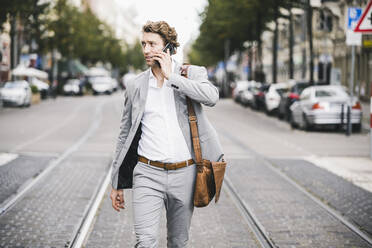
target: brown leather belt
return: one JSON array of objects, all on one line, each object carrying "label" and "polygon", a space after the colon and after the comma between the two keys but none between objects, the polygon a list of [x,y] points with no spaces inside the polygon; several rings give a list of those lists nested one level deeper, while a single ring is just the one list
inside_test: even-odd
[{"label": "brown leather belt", "polygon": [[142,156],[138,156],[138,160],[143,163],[151,165],[168,170],[174,170],[185,167],[191,165],[195,163],[193,159],[188,160],[175,163],[165,163],[157,161],[153,161],[146,158]]}]

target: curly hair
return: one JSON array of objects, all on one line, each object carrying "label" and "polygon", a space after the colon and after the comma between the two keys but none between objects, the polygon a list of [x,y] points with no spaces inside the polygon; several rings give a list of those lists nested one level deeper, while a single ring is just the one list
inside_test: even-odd
[{"label": "curly hair", "polygon": [[144,32],[148,32],[155,33],[159,34],[162,38],[165,44],[168,43],[172,44],[175,48],[179,47],[180,45],[178,41],[177,43],[177,33],[174,27],[170,27],[168,23],[164,21],[159,21],[155,22],[149,21],[143,26],[142,31]]}]

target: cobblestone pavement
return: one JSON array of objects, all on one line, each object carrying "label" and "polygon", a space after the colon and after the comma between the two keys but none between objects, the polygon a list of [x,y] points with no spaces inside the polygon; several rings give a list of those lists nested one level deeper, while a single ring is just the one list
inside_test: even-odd
[{"label": "cobblestone pavement", "polygon": [[40,181],[14,206],[7,212],[0,216],[0,247],[64,247],[71,239],[74,232],[77,228],[80,220],[83,216],[84,211],[94,193],[108,168],[110,158],[106,157],[97,158],[76,156],[72,156],[60,164],[55,168],[45,177]]},{"label": "cobblestone pavement", "polygon": [[[6,152],[13,149],[19,149],[21,154],[54,154],[59,157],[68,149],[72,147],[77,150],[73,151],[46,175],[40,180],[20,199],[6,212],[0,216],[0,247],[67,247],[74,236],[88,206],[109,168],[111,162],[114,145],[112,141],[116,135],[119,124],[118,120],[120,115],[115,108],[117,102],[107,97],[88,97],[79,99],[75,98],[63,99],[57,101],[55,106],[41,105],[31,109],[25,113],[31,124],[24,126],[17,126],[12,129],[11,123],[17,119],[17,113],[9,112],[2,116],[2,125],[8,124],[7,129],[1,129],[1,137],[12,142],[1,144],[0,149]],[[38,117],[41,121],[48,113],[52,113],[47,123],[38,122]],[[50,121],[58,123],[50,130]],[[18,136],[21,131],[26,134],[23,139]],[[105,101],[100,112],[98,106]],[[62,112],[56,115],[54,111],[60,109]],[[33,128],[37,128],[37,132],[31,135]],[[97,113],[103,113],[100,121]],[[98,124],[97,128],[90,129]],[[10,166],[8,164],[1,167]]]},{"label": "cobblestone pavement", "polygon": [[[351,208],[350,216],[357,213],[359,206],[369,212],[367,197],[354,188],[323,173],[313,166],[298,162],[287,162],[297,157],[314,155],[331,156],[365,156],[370,153],[366,146],[370,139],[362,134],[352,135],[345,143],[345,135],[337,133],[315,132],[307,133],[300,130],[292,130],[288,124],[233,104],[231,100],[221,100],[215,108],[205,108],[212,123],[217,128],[229,166],[227,173],[230,180],[273,240],[280,247],[288,248],[299,247],[317,248],[328,247],[369,247],[366,243],[323,209],[264,164],[259,157],[271,158],[276,162],[277,166],[293,177],[312,175],[318,180],[312,182],[310,177],[302,180],[312,192],[332,203],[330,194],[334,194],[334,209],[344,209]],[[0,216],[0,247],[65,247],[71,239],[92,197],[108,170],[119,128],[123,98],[121,93],[110,97],[106,96],[77,98],[63,98],[47,105],[43,103],[28,109],[5,111],[0,122],[0,139],[8,141],[0,143],[1,153],[19,149],[20,159],[27,154],[35,154],[28,159],[48,164],[46,160],[58,155],[74,143],[94,120],[93,114],[95,104],[101,99],[108,98],[110,104],[104,104],[102,122],[95,132],[80,146],[78,151],[71,154],[36,184],[7,212]],[[204,247],[259,247],[249,228],[224,190],[218,205],[212,203],[209,207],[195,210],[192,222],[189,247],[195,248]],[[95,221],[91,226],[90,235],[86,241],[86,247],[133,247],[135,240],[131,210],[131,190],[125,191],[127,209],[118,213],[112,209],[109,194],[109,185]],[[166,247],[166,223],[164,213],[161,222],[159,247]],[[55,123],[60,123],[50,133],[42,134]],[[30,125],[21,125],[18,120],[21,116]],[[342,188],[347,192],[343,195],[352,200],[342,199]],[[41,122],[33,121],[39,113]],[[339,190],[333,183],[342,183]],[[9,164],[0,167],[10,169]],[[10,124],[15,122],[14,131]],[[35,138],[34,130],[39,136]],[[32,170],[39,170],[37,166]]]},{"label": "cobblestone pavement", "polygon": [[322,208],[270,169],[259,160],[254,159],[243,159],[229,160],[230,166],[227,174],[235,186],[238,185],[237,190],[244,200],[249,205],[276,245],[280,247],[312,247],[323,248],[335,247],[339,248],[344,247],[370,247],[367,243],[328,213]]},{"label": "cobblestone pavement", "polygon": [[20,155],[19,157],[12,161],[0,167],[0,204],[2,203],[12,195],[16,193],[20,186],[24,184],[27,181],[38,175],[41,171],[45,169],[49,162],[50,162],[53,157]]},{"label": "cobblestone pavement", "polygon": [[367,191],[324,169],[318,167],[304,160],[280,160],[276,159],[271,162],[286,174],[333,208],[337,210],[358,226],[363,230],[372,235],[372,193]]},{"label": "cobblestone pavement", "polygon": [[[259,246],[249,228],[242,218],[240,214],[231,201],[227,193],[223,190],[219,201],[216,205],[213,201],[207,208],[195,208],[190,232],[189,248],[228,248],[230,247],[241,248],[259,247]],[[119,213],[114,210],[111,205],[111,201],[108,196],[110,188],[109,187],[104,198],[95,223],[88,239],[85,247],[90,248],[111,247],[109,248],[134,247],[135,241],[135,235],[133,225],[131,201],[132,190],[125,190],[126,209]],[[165,209],[162,215],[160,224],[159,247],[166,247],[166,226]]]}]

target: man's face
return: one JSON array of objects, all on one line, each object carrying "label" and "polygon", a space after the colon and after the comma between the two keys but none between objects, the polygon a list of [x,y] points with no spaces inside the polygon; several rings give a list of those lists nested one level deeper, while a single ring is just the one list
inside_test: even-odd
[{"label": "man's face", "polygon": [[142,47],[142,49],[146,63],[149,66],[153,66],[156,60],[153,59],[154,52],[155,53],[161,52],[164,46],[164,44],[163,40],[159,34],[155,33],[147,32],[143,32],[141,43]]}]

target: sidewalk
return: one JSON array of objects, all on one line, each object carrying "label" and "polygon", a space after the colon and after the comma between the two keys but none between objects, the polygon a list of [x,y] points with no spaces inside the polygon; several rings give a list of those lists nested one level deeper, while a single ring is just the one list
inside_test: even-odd
[{"label": "sidewalk", "polygon": [[367,157],[309,157],[304,159],[314,164],[331,172],[336,175],[341,177],[362,188],[372,193],[372,160]]},{"label": "sidewalk", "polygon": [[361,101],[363,115],[362,120],[362,129],[367,130],[371,129],[370,128],[370,104],[369,102],[365,102]]}]

